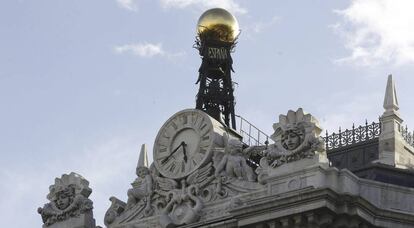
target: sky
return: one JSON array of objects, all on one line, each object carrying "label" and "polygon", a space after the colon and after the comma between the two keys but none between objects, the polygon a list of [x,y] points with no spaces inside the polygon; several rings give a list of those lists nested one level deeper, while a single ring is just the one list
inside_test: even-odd
[{"label": "sky", "polygon": [[197,20],[206,9],[220,6],[233,13],[239,21],[241,32],[233,59],[236,105],[236,112],[268,134],[272,134],[272,124],[278,122],[278,116],[301,107],[319,120],[323,128],[331,132],[376,120],[384,112],[382,105],[388,73],[393,75],[396,85],[401,117],[408,126],[414,126],[414,97],[411,93],[414,82],[414,13],[414,2],[409,0],[257,1],[245,0],[61,0],[1,0],[0,5],[0,169],[0,213],[4,227],[41,227],[42,221],[36,210],[47,202],[48,186],[54,183],[54,178],[73,171],[89,179],[97,224],[103,226],[103,217],[110,204],[109,197],[114,196],[126,202],[129,185],[134,179],[141,144],[147,143],[152,162],[152,145],[159,129],[170,116],[183,109],[195,107],[196,82],[201,61],[197,51],[193,47]]}]

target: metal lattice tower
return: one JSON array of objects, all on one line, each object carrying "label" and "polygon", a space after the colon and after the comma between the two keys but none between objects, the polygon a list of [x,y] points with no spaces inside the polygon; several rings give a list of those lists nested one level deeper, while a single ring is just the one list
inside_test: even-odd
[{"label": "metal lattice tower", "polygon": [[199,77],[196,84],[199,83],[199,89],[196,102],[196,108],[204,111],[219,121],[223,121],[228,126],[236,130],[235,110],[234,109],[235,104],[233,92],[234,90],[231,73],[233,71],[231,53],[235,45],[235,42],[228,42],[211,39],[207,36],[201,37],[197,37],[195,46],[199,51],[202,61],[199,71]]}]

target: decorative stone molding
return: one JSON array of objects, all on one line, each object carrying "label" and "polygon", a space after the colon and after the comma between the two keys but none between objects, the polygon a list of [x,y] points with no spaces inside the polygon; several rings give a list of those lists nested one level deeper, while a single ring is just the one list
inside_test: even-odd
[{"label": "decorative stone molding", "polygon": [[59,227],[64,225],[57,225],[73,218],[78,218],[85,214],[89,214],[88,219],[93,221],[85,221],[91,226],[81,226],[84,227],[95,227],[94,222],[92,215],[93,204],[91,200],[88,198],[92,191],[89,187],[89,182],[78,174],[73,172],[68,175],[64,173],[60,178],[56,178],[54,184],[49,187],[49,193],[47,198],[50,202],[41,207],[38,208],[38,212],[41,216],[44,223],[44,227],[48,227],[55,224]]},{"label": "decorative stone molding", "polygon": [[369,180],[357,177],[347,169],[339,170],[333,167],[314,166],[295,170],[271,177],[266,184],[268,190],[267,194],[263,194],[244,201],[242,205],[230,210],[231,217],[238,222],[234,227],[254,227],[261,224],[275,224],[275,227],[284,227],[294,228],[296,221],[302,227],[365,227],[382,227],[405,228],[414,226],[414,208],[412,201],[414,194],[414,189]]},{"label": "decorative stone molding", "polygon": [[[184,178],[176,180],[162,176],[154,165],[149,168],[141,161],[146,160],[146,149],[142,146],[140,157],[137,168],[137,174],[138,178],[132,183],[133,188],[128,191],[128,202],[126,203],[114,197],[109,198],[112,203],[105,216],[105,224],[109,227],[125,227],[129,224],[134,224],[144,219],[158,217],[158,227],[173,227],[182,225],[195,223],[208,217],[215,216],[219,217],[226,213],[230,209],[242,204],[240,200],[233,197],[263,189],[262,185],[258,184],[254,171],[246,162],[246,155],[244,154],[243,145],[240,140],[232,138],[228,135],[224,133],[223,140],[224,147],[218,147],[214,149],[213,155],[207,163]],[[205,213],[204,209],[206,204],[218,204],[222,205],[215,208],[215,213]]]},{"label": "decorative stone molding", "polygon": [[124,212],[126,207],[126,203],[120,200],[115,197],[110,197],[111,204],[110,208],[106,211],[104,219],[104,223],[107,227],[108,226],[115,221],[114,220]]},{"label": "decorative stone molding", "polygon": [[[269,174],[273,172],[272,170],[285,164],[305,159],[312,160],[312,164],[315,162],[322,162],[327,163],[324,139],[320,135],[322,130],[319,125],[319,122],[310,114],[305,114],[300,107],[296,112],[291,110],[288,111],[287,115],[279,115],[279,122],[274,124],[273,127],[275,131],[271,137],[276,143],[269,145],[267,149],[263,151],[263,158],[261,158],[259,167],[256,171],[259,175],[259,181],[265,184],[264,180]],[[306,165],[302,161],[302,165]]]}]

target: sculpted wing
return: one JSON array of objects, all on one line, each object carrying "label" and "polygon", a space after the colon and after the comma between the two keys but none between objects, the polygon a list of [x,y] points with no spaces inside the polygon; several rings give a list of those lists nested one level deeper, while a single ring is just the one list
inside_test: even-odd
[{"label": "sculpted wing", "polygon": [[211,181],[214,179],[214,176],[210,174],[212,174],[212,162],[211,162],[197,170],[186,178],[188,179],[186,180],[189,185],[196,185],[200,188],[204,187],[205,186]]},{"label": "sculpted wing", "polygon": [[224,151],[224,149],[220,148],[215,148],[214,150],[213,163],[216,168],[217,166],[223,158],[225,154]]},{"label": "sculpted wing", "polygon": [[160,193],[161,194],[165,195],[170,191],[177,188],[178,187],[178,183],[175,180],[161,177],[155,177],[156,183],[157,184],[156,191]]}]

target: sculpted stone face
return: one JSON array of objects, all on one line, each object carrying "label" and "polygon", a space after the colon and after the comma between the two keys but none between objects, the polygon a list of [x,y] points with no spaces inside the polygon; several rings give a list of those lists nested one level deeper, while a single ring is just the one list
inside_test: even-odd
[{"label": "sculpted stone face", "polygon": [[298,134],[292,130],[288,131],[286,131],[282,141],[282,145],[287,149],[289,150],[293,150],[297,148],[301,143],[301,139],[299,135],[300,134]]},{"label": "sculpted stone face", "polygon": [[233,154],[235,154],[241,152],[243,148],[243,146],[241,142],[242,141],[231,139],[229,142],[230,153]]},{"label": "sculpted stone face", "polygon": [[61,210],[63,210],[67,208],[70,204],[70,197],[66,194],[63,192],[57,195],[56,203],[56,206]]},{"label": "sculpted stone face", "polygon": [[[54,227],[74,227],[73,223],[69,222],[70,225],[52,225],[57,223],[64,222],[70,218],[77,217],[82,214],[88,214],[92,212],[93,205],[92,201],[88,197],[92,191],[89,187],[89,182],[78,174],[72,172],[69,174],[63,174],[60,178],[56,178],[54,184],[50,186],[47,198],[50,202],[46,203],[43,207],[39,207],[38,212],[41,216],[44,223],[43,227],[50,227],[51,225]],[[87,224],[95,224],[92,217],[81,221]],[[74,226],[81,227],[85,227],[79,224]]]},{"label": "sculpted stone face", "polygon": [[149,172],[147,168],[138,168],[137,171],[137,176],[140,176],[138,177],[144,178]]}]

